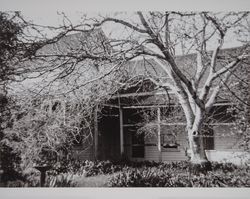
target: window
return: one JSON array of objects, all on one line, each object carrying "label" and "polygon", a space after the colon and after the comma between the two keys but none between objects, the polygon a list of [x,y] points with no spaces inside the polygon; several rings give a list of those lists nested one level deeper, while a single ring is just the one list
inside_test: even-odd
[{"label": "window", "polygon": [[132,133],[132,157],[135,158],[144,158],[145,154],[144,147],[144,133]]},{"label": "window", "polygon": [[163,148],[178,148],[177,139],[176,135],[170,134],[164,134],[166,135],[162,135],[162,144]]},{"label": "window", "polygon": [[214,132],[212,128],[207,126],[207,127],[204,128],[203,137],[203,141],[205,151],[206,150],[214,150]]},{"label": "window", "polygon": [[167,133],[169,134],[165,134],[161,135],[161,141],[162,151],[178,151],[179,146],[177,138],[177,135],[175,134]]},{"label": "window", "polygon": [[179,151],[179,146],[180,146],[179,142],[178,133],[180,133],[183,129],[183,127],[181,126],[175,125],[171,126],[163,125],[161,127],[161,145],[162,151]]}]

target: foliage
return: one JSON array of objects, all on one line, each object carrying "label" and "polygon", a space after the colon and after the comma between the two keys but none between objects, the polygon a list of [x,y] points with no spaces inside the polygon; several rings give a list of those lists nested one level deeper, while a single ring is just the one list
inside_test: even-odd
[{"label": "foliage", "polygon": [[249,167],[238,167],[232,164],[213,163],[212,166],[213,170],[203,174],[202,173],[195,175],[188,172],[188,164],[185,162],[181,162],[177,163],[171,163],[161,164],[157,167],[151,167],[135,168],[131,167],[127,168],[120,172],[110,179],[109,186],[118,187],[250,187],[249,174]]},{"label": "foliage", "polygon": [[25,170],[24,170],[22,174],[25,180],[24,179],[24,183],[25,183],[27,187],[38,187],[40,184],[40,172],[37,170],[33,168],[29,168]]},{"label": "foliage", "polygon": [[45,186],[52,187],[75,187],[76,185],[75,178],[78,176],[76,176],[71,173],[64,173],[54,176],[49,176],[46,181],[47,181]]},{"label": "foliage", "polygon": [[52,170],[47,173],[50,175],[57,175],[63,173],[71,173],[75,175],[83,176],[87,177],[99,175],[104,174],[111,174],[118,171],[121,171],[123,167],[123,165],[121,165],[115,164],[110,161],[91,161],[87,160],[83,161],[76,160],[70,161],[63,161],[60,163],[56,163]]},{"label": "foliage", "polygon": [[3,172],[1,180],[5,183],[10,180],[22,179],[20,173],[19,162],[20,164],[20,154],[13,150],[12,146],[8,145],[13,141],[17,141],[19,139],[15,136],[8,136],[4,129],[11,127],[12,125],[10,108],[13,102],[7,95],[7,89],[6,91],[7,82],[13,79],[13,74],[16,72],[13,66],[13,62],[19,57],[20,48],[19,50],[19,40],[18,36],[22,33],[22,28],[21,24],[15,22],[14,17],[12,19],[8,14],[0,12],[0,74],[0,155],[0,170],[2,169]]},{"label": "foliage", "polygon": [[[13,140],[7,144],[12,147],[17,152],[22,154],[22,165],[24,169],[34,164],[54,164],[58,161],[66,158],[70,156],[73,145],[77,144],[82,146],[83,144],[87,147],[91,146],[92,142],[92,126],[91,119],[86,119],[87,117],[91,117],[92,115],[91,109],[86,110],[81,104],[74,104],[71,102],[67,104],[67,108],[63,102],[63,99],[52,105],[58,104],[56,108],[46,106],[50,104],[45,102],[44,99],[36,100],[32,99],[27,101],[21,101],[16,103],[16,106],[11,108],[11,112],[13,124],[11,127],[5,129],[6,134],[8,134],[8,137],[15,136],[18,140]],[[66,107],[67,111],[65,114],[65,109]]]},{"label": "foliage", "polygon": [[[85,186],[93,186],[95,185],[117,187],[250,187],[250,183],[249,166],[237,166],[231,163],[224,163],[212,162],[212,171],[208,171],[207,173],[191,173],[189,169],[191,164],[187,161],[171,162],[156,162],[146,161],[142,162],[124,161],[123,160],[114,162],[108,161],[79,161],[65,162],[61,164],[56,164],[53,169],[48,171],[45,186],[48,187],[72,187],[81,185]],[[30,187],[39,187],[40,173],[34,169],[28,169],[23,176],[25,180],[8,181],[7,186],[11,187],[15,186]],[[94,183],[96,179],[98,182]]]},{"label": "foliage", "polygon": [[[164,163],[160,162],[144,161],[140,162],[128,161],[119,160],[121,161],[87,161],[80,161],[72,162],[59,166],[54,170],[49,172],[50,176],[54,171],[54,176],[64,175],[68,177],[60,177],[59,179],[65,182],[65,186],[70,186],[72,176],[78,176],[87,177],[105,175],[116,174],[110,178],[107,185],[115,187],[250,187],[249,174],[249,166],[237,166],[231,163],[224,163],[212,162],[212,170],[205,173],[192,174],[189,169],[190,167],[190,162],[186,161],[172,162],[168,162]],[[69,179],[69,184],[66,183],[67,179]],[[59,174],[60,171],[65,173]],[[63,185],[58,182],[61,187]],[[54,182],[56,177],[54,177]]]},{"label": "foliage", "polygon": [[19,37],[22,32],[22,26],[21,24],[16,22],[11,16],[6,13],[0,12],[0,28],[1,26],[0,33],[0,66],[1,64],[0,71],[0,83],[2,84],[8,80],[12,79],[13,77],[13,73],[15,73],[14,66],[10,63],[12,62],[17,58],[19,53],[20,53],[20,46],[19,48],[20,42]]}]

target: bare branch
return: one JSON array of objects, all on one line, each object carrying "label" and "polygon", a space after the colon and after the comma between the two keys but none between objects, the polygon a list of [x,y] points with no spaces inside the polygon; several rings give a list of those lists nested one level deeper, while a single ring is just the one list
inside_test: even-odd
[{"label": "bare branch", "polygon": [[113,22],[121,24],[130,28],[137,31],[137,32],[144,33],[148,33],[146,30],[139,28],[135,26],[130,23],[120,19],[112,18],[106,18],[99,23],[94,24],[94,27],[100,26],[106,22]]}]

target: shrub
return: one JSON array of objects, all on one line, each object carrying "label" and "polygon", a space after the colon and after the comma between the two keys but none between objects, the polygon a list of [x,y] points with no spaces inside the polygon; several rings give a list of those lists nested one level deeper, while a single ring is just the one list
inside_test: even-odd
[{"label": "shrub", "polygon": [[28,168],[30,169],[26,169],[23,173],[24,179],[25,177],[25,182],[26,186],[31,187],[38,187],[40,184],[40,172],[37,170],[33,168]]},{"label": "shrub", "polygon": [[143,187],[160,186],[158,187],[165,186],[169,178],[170,177],[165,175],[167,174],[161,170],[151,167],[153,168],[148,168],[144,167],[146,168],[139,168],[141,169],[135,168],[127,168],[125,169],[120,173],[116,175],[112,178],[111,179],[108,184],[109,186],[122,187]]},{"label": "shrub", "polygon": [[7,183],[7,187],[25,187],[26,186],[24,181],[20,180],[16,180],[12,181],[8,181]]},{"label": "shrub", "polygon": [[250,187],[250,178],[249,167],[238,167],[235,165],[228,163],[224,164],[220,163],[212,163],[212,170],[204,174],[201,173],[196,175],[189,172],[189,162],[177,162],[175,163],[163,163],[156,167],[149,167],[145,166],[141,168],[136,168],[128,167],[122,171],[111,178],[108,185],[114,187],[166,187]]},{"label": "shrub", "polygon": [[49,176],[46,181],[46,185],[44,186],[51,187],[74,187],[76,186],[76,182],[75,179],[77,176],[71,173],[63,173],[65,174],[61,174],[54,176]]},{"label": "shrub", "polygon": [[[222,163],[212,162],[212,171],[208,171],[207,173],[199,173],[195,174],[190,171],[190,163],[186,161],[161,163],[145,161],[143,162],[121,161],[112,162],[110,161],[87,161],[72,161],[66,162],[66,161],[56,164],[53,169],[47,172],[47,179],[46,186],[55,187],[67,187],[76,186],[76,177],[83,176],[87,177],[101,175],[111,174],[115,173],[108,181],[107,185],[113,187],[250,187],[250,178],[249,167],[243,166],[239,167],[230,163]],[[39,175],[35,172],[30,172],[29,176],[25,178],[29,181],[29,186],[39,186]]]},{"label": "shrub", "polygon": [[116,165],[109,161],[97,161],[93,162],[90,161],[86,162],[82,169],[85,171],[85,175],[86,177],[98,175],[105,174],[111,174],[118,171],[120,171],[124,168],[120,165]]}]

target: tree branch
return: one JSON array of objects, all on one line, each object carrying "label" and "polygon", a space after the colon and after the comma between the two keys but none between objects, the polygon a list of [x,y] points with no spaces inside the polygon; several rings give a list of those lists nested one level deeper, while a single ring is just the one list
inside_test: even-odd
[{"label": "tree branch", "polygon": [[142,29],[135,26],[130,23],[120,19],[110,18],[105,18],[104,20],[99,23],[94,24],[94,27],[100,26],[106,22],[113,22],[121,24],[128,27],[141,33],[148,33],[147,31]]}]

